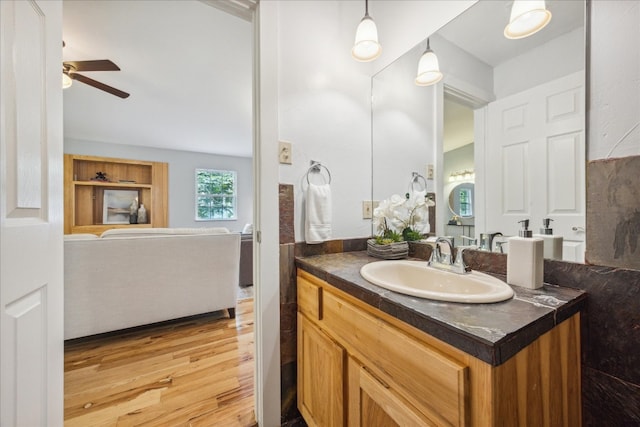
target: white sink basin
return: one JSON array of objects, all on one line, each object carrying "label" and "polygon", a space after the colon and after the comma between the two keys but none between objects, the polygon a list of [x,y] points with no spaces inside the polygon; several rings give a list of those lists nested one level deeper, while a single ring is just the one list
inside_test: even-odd
[{"label": "white sink basin", "polygon": [[396,261],[378,261],[367,264],[361,268],[360,273],[364,279],[386,289],[408,295],[442,301],[470,303],[489,303],[503,301],[511,298],[514,293],[511,287],[507,283],[492,276],[479,272],[473,271],[467,274],[460,274],[439,270],[428,266],[426,261],[394,260]]}]

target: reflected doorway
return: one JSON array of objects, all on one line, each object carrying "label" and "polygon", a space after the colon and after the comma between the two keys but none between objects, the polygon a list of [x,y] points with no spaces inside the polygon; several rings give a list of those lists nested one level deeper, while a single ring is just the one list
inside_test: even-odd
[{"label": "reflected doorway", "polygon": [[475,205],[474,182],[475,178],[474,155],[474,113],[473,109],[445,93],[444,99],[443,118],[443,196],[448,208],[440,210],[444,213],[443,218],[445,235],[452,237],[454,245],[469,245],[475,235],[475,223],[474,219]]}]

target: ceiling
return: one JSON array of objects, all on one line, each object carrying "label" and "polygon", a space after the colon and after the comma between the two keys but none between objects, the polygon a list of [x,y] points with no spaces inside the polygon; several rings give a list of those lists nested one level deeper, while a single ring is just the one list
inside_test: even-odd
[{"label": "ceiling", "polygon": [[438,34],[492,67],[495,67],[514,57],[550,41],[563,34],[584,26],[584,0],[546,0],[546,7],[552,14],[552,18],[548,25],[542,30],[529,37],[517,40],[511,40],[504,37],[503,31],[509,20],[513,0],[481,0],[475,4],[464,13],[439,30]]},{"label": "ceiling", "polygon": [[[66,45],[63,51],[63,60],[82,60],[111,59],[122,71],[80,73],[131,94],[129,98],[122,99],[76,81],[64,92],[64,139],[102,142],[246,157],[252,156],[252,23],[204,2],[189,0],[162,0],[106,1],[63,0],[63,39]],[[253,0],[242,0],[241,3],[251,4]]]}]

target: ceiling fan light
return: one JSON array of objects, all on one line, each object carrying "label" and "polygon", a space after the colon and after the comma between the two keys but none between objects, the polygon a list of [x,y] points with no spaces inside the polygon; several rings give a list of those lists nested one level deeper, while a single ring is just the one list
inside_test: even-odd
[{"label": "ceiling fan light", "polygon": [[439,82],[443,76],[439,68],[439,62],[437,57],[434,52],[429,48],[429,39],[427,42],[427,48],[421,57],[419,61],[417,75],[414,83],[419,86],[428,86]]},{"label": "ceiling fan light", "polygon": [[505,37],[511,39],[518,39],[527,37],[539,31],[543,28],[550,22],[552,15],[546,8],[544,0],[515,0],[512,7],[509,23],[505,28],[504,33]]},{"label": "ceiling fan light", "polygon": [[365,14],[357,28],[356,33],[355,42],[352,51],[352,56],[356,61],[365,62],[371,61],[380,56],[382,49],[378,41],[377,28],[375,23],[371,17],[367,14]]},{"label": "ceiling fan light", "polygon": [[73,81],[66,73],[62,73],[62,88],[65,89],[71,87]]}]

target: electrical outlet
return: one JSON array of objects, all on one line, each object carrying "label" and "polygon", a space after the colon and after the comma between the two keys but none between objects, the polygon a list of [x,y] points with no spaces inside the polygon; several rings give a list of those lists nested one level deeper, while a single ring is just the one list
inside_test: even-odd
[{"label": "electrical outlet", "polygon": [[362,218],[365,219],[372,219],[373,212],[372,201],[363,201],[362,204]]},{"label": "electrical outlet", "polygon": [[432,180],[434,179],[434,165],[432,164],[428,164],[427,167],[427,171],[426,176],[427,174],[427,179]]},{"label": "electrical outlet", "polygon": [[292,150],[291,143],[286,141],[279,141],[279,162],[282,164],[292,164]]}]

